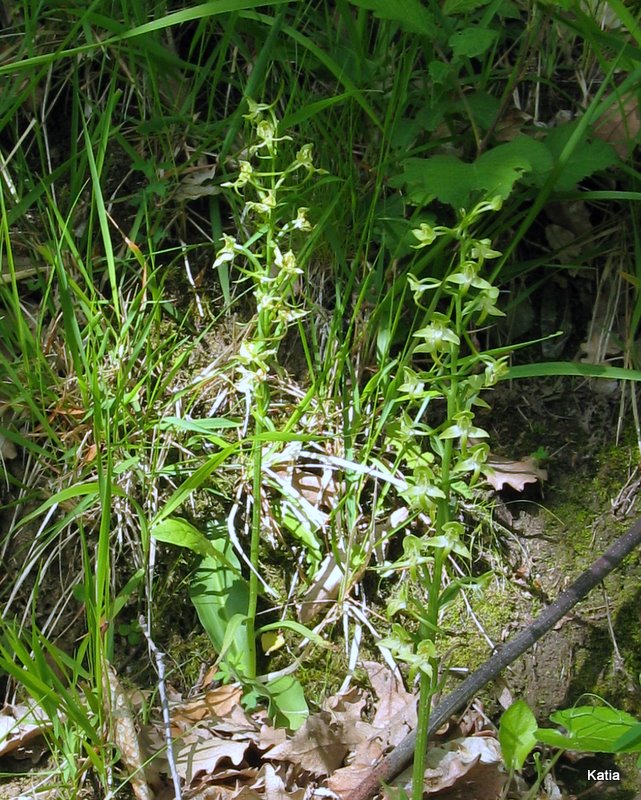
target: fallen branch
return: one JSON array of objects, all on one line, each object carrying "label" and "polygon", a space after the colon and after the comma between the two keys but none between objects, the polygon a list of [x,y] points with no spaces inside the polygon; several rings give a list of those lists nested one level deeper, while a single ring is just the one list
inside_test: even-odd
[{"label": "fallen branch", "polygon": [[[532,646],[613,570],[617,568],[628,554],[641,543],[641,518],[623,535],[566,590],[524,630],[497,650],[487,662],[465,680],[431,712],[428,729],[428,739],[438,730],[447,719],[465,706],[481,688],[494,679],[509,665]],[[389,782],[411,763],[415,749],[417,731],[413,730],[391,752],[375,765],[365,779],[344,800],[370,800],[380,789],[381,782]]]}]

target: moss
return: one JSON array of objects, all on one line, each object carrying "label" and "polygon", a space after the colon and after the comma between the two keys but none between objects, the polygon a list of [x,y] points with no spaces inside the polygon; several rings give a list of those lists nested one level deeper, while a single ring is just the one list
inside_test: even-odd
[{"label": "moss", "polygon": [[[446,666],[461,668],[473,671],[485,663],[491,654],[487,643],[471,617],[461,596],[447,611],[443,621],[444,628],[451,632],[450,636],[442,639],[440,650],[444,653],[453,653],[447,659]],[[472,605],[474,613],[481,623],[485,634],[496,644],[501,641],[505,630],[510,628],[519,617],[518,603],[514,591],[507,585],[495,581],[480,598],[474,599]]]},{"label": "moss", "polygon": [[188,637],[175,633],[170,639],[167,649],[169,660],[168,669],[173,663],[173,674],[171,674],[170,679],[174,685],[178,684],[183,690],[187,691],[197,685],[200,679],[203,666],[208,667],[214,663],[216,656],[209,638],[206,633],[196,633]]}]

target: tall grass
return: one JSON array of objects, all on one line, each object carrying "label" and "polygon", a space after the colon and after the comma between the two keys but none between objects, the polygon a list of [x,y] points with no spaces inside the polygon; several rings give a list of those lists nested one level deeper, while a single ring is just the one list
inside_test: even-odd
[{"label": "tall grass", "polygon": [[[434,316],[410,303],[408,278],[441,280],[451,259],[445,239],[418,251],[412,232],[422,224],[453,225],[457,210],[437,186],[459,189],[470,208],[491,189],[503,194],[502,210],[479,222],[478,238],[489,236],[503,252],[490,277],[516,308],[527,305],[543,265],[550,275],[567,268],[554,254],[534,252],[529,245],[550,197],[593,203],[608,225],[612,206],[631,223],[630,263],[621,266],[629,308],[622,367],[639,369],[634,343],[639,325],[638,173],[632,161],[596,160],[588,133],[639,84],[638,32],[624,4],[609,3],[622,26],[603,28],[596,17],[576,7],[571,15],[551,4],[409,4],[410,16],[368,2],[217,0],[187,7],[165,3],[39,4],[23,0],[0,40],[0,433],[20,454],[3,462],[6,502],[0,553],[6,568],[0,591],[3,607],[0,667],[52,715],[65,707],[69,729],[54,731],[54,745],[78,770],[64,779],[72,797],[92,770],[103,788],[113,784],[111,767],[118,754],[98,747],[108,716],[103,677],[107,666],[124,658],[117,625],[145,616],[151,635],[168,645],[163,621],[174,601],[156,589],[197,569],[197,557],[169,555],[149,528],[178,514],[198,530],[210,515],[223,543],[214,559],[252,585],[248,619],[252,681],[263,669],[253,633],[260,604],[287,605],[262,574],[260,560],[270,557],[261,530],[295,548],[308,583],[324,557],[334,557],[343,571],[334,620],[344,618],[348,639],[360,624],[346,599],[397,531],[377,534],[407,476],[383,448],[403,419],[398,395],[407,369],[415,367],[415,333]],[[270,390],[250,409],[258,423],[252,433],[241,428],[247,410],[234,388],[241,344],[255,328],[248,275],[225,259],[215,261],[223,236],[249,233],[243,201],[223,184],[233,181],[249,139],[245,118],[252,100],[273,106],[285,134],[279,153],[289,163],[303,144],[313,142],[316,166],[328,172],[298,187],[291,207],[307,207],[314,226],[296,254],[303,274],[291,289],[304,312],[278,347]],[[298,450],[314,461],[311,471],[329,468],[341,493],[322,528],[310,526],[297,539],[270,508],[264,468]],[[548,150],[551,162],[529,163],[515,147],[493,167],[504,179],[493,186],[439,172],[445,156],[476,163],[506,142],[508,125],[538,147],[542,125],[566,104],[579,117],[570,134]],[[603,365],[541,364],[514,366],[512,377],[559,373],[639,378]],[[246,497],[253,497],[253,523],[240,522]],[[238,523],[227,541],[225,517],[233,507]],[[294,558],[284,581],[293,592]],[[611,175],[593,174],[594,164],[605,164]],[[53,678],[51,659],[69,680]],[[60,595],[51,610],[44,601],[48,594]],[[83,680],[82,697],[67,688]],[[258,319],[265,341],[275,338]],[[422,184],[414,168],[432,176]],[[290,626],[303,639],[313,632]],[[68,627],[72,642],[58,638]]]}]

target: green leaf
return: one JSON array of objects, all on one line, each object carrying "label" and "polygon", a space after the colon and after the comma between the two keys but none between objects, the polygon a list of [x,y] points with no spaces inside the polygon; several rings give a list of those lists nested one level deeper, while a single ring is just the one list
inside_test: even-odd
[{"label": "green leaf", "polygon": [[501,379],[508,380],[523,378],[558,376],[562,375],[567,376],[594,377],[612,380],[620,380],[641,381],[641,371],[605,365],[588,364],[569,362],[543,362],[536,364],[521,365],[509,368]]},{"label": "green leaf", "polygon": [[269,715],[276,726],[285,726],[295,731],[303,724],[310,712],[306,702],[303,689],[298,680],[292,676],[288,675],[274,679],[257,690],[262,693],[269,699]]},{"label": "green leaf", "polygon": [[[550,714],[550,720],[566,729],[568,735],[564,735],[553,729],[537,729],[536,734],[539,741],[554,747],[585,752],[617,753],[616,742],[640,722],[626,712],[607,706],[579,706]],[[641,750],[641,747],[636,747],[635,751]]]},{"label": "green leaf", "polygon": [[[240,678],[253,678],[247,644],[247,627],[246,623],[249,605],[249,591],[246,581],[240,577],[240,564],[229,540],[224,537],[219,537],[207,543],[215,550],[216,556],[206,556],[195,573],[189,587],[189,593],[201,623],[222,660],[236,672]],[[230,564],[232,569],[227,568],[225,564]]]},{"label": "green leaf", "polygon": [[490,0],[445,0],[442,10],[445,15],[449,16],[466,13],[470,11],[474,11],[486,5]]},{"label": "green leaf", "polygon": [[[554,185],[554,189],[561,192],[570,191],[583,179],[608,168],[618,163],[618,158],[612,147],[607,143],[599,139],[588,141],[586,132],[568,156]],[[578,126],[579,122],[573,122],[550,129],[545,139],[545,144],[557,163],[560,159],[563,151]],[[543,185],[540,179],[546,177],[535,173],[536,185]]]},{"label": "green leaf", "polygon": [[472,58],[481,55],[490,48],[498,36],[498,32],[493,30],[476,26],[457,31],[449,38],[449,43],[452,48],[453,54],[456,58],[465,57]]},{"label": "green leaf", "polygon": [[294,112],[288,115],[282,119],[280,126],[282,130],[288,130],[297,126],[309,119],[325,111],[330,107],[343,102],[355,96],[359,93],[357,89],[345,92],[313,102],[299,108]]},{"label": "green leaf", "polygon": [[210,557],[221,562],[229,569],[240,576],[240,571],[237,559],[233,558],[238,568],[231,562],[227,561],[222,551],[199,530],[185,520],[178,518],[171,517],[165,519],[153,526],[150,532],[153,537],[158,541],[192,550],[194,552],[205,557]]},{"label": "green leaf", "polygon": [[282,523],[295,537],[302,541],[311,559],[318,563],[321,559],[321,547],[320,542],[314,533],[319,527],[308,520],[302,520],[290,511],[286,511],[282,516]]},{"label": "green leaf", "polygon": [[160,420],[159,426],[160,430],[164,430],[172,428],[178,430],[207,434],[214,430],[236,428],[240,426],[241,422],[236,420],[232,420],[225,418],[216,418],[186,419],[170,416]]},{"label": "green leaf", "polygon": [[261,627],[257,632],[257,635],[271,631],[283,629],[289,629],[309,640],[318,646],[323,647],[328,647],[327,642],[319,635],[303,624],[293,620],[281,620],[277,622],[271,623]]},{"label": "green leaf", "polygon": [[641,752],[641,722],[631,728],[617,739],[614,744],[615,752]]},{"label": "green leaf", "polygon": [[553,160],[547,148],[541,143],[523,136],[489,150],[472,163],[466,163],[451,155],[440,155],[427,159],[409,158],[403,164],[404,173],[389,180],[391,185],[398,188],[406,186],[411,201],[417,205],[425,205],[435,198],[456,208],[469,208],[474,196],[499,196],[505,200],[512,191],[517,180],[534,169],[550,171],[553,167]]},{"label": "green leaf", "polygon": [[516,700],[505,712],[501,718],[499,728],[499,740],[505,765],[510,770],[520,770],[529,754],[537,743],[536,733],[537,725],[534,715],[526,703],[522,700]]},{"label": "green leaf", "polygon": [[[118,615],[129,599],[143,582],[145,575],[145,571],[141,568],[134,573],[121,590],[113,601],[112,609],[112,613],[114,617]],[[86,598],[82,597],[83,603]],[[76,589],[77,585],[73,587]]]},{"label": "green leaf", "polygon": [[206,536],[192,525],[186,521],[178,518],[169,518],[152,527],[151,531],[151,535],[158,541],[189,549],[203,556],[211,555],[213,551],[213,546]]},{"label": "green leaf", "polygon": [[422,4],[419,0],[395,0],[391,2],[387,0],[350,0],[352,4],[371,11],[379,18],[392,20],[399,23],[402,28],[412,33],[427,35],[433,35],[435,30],[433,17]]},{"label": "green leaf", "polygon": [[451,69],[450,65],[436,60],[430,62],[428,68],[429,75],[432,82],[438,85],[444,84],[449,76]]}]

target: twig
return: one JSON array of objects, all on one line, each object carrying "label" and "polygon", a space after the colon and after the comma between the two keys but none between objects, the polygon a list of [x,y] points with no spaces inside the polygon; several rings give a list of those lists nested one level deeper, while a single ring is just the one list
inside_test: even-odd
[{"label": "twig", "polygon": [[151,637],[144,615],[140,615],[139,620],[140,627],[147,641],[150,651],[154,655],[158,677],[158,691],[162,710],[167,757],[175,792],[175,800],[182,800],[181,787],[181,780],[177,770],[174,753],[169,704],[166,690],[165,675],[164,655],[157,647]]},{"label": "twig", "polygon": [[[614,569],[618,567],[626,556],[641,543],[641,518],[623,535],[566,590],[525,629],[497,651],[484,665],[466,679],[431,712],[428,730],[428,739],[450,717],[467,704],[481,688],[494,679],[508,666],[531,647]],[[392,751],[373,767],[364,779],[344,800],[370,800],[379,791],[381,782],[389,782],[401,772],[413,759],[417,734],[415,729],[403,739]]]}]

